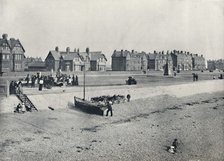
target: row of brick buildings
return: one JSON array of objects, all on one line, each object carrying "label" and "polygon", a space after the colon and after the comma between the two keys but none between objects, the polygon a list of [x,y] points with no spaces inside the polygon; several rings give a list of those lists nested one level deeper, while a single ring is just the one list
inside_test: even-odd
[{"label": "row of brick buildings", "polygon": [[[37,69],[46,70],[52,70],[57,71],[59,68],[63,71],[83,71],[85,65],[85,70],[94,71],[105,71],[107,59],[104,54],[100,51],[91,51],[87,47],[85,52],[79,52],[79,49],[71,51],[68,46],[65,51],[59,51],[59,48],[57,47],[49,52],[45,60],[45,62],[41,61],[34,61],[30,62],[30,59],[24,56],[25,51],[19,39],[12,38],[8,39],[8,34],[3,34],[0,40],[0,72],[20,71],[24,71],[24,69],[39,70]],[[115,50],[112,55],[112,71],[133,71],[160,70],[164,70],[165,65],[168,65],[169,69],[176,70],[205,70],[205,60],[203,55],[193,54],[188,52],[178,51],[174,50],[170,52],[168,50],[166,53],[163,51],[159,52],[155,51],[153,53],[149,53],[124,50],[118,51]],[[218,61],[216,63],[217,68],[223,69],[223,64]],[[26,66],[30,64],[30,68]],[[210,63],[207,64],[212,64],[212,62]]]},{"label": "row of brick buildings", "polygon": [[168,65],[169,69],[177,71],[177,70],[181,71],[182,70],[203,70],[206,68],[205,65],[205,59],[202,54],[200,57],[198,54],[193,54],[188,52],[178,51],[174,50],[170,52],[168,50],[166,53],[163,51],[159,52],[155,51],[152,53],[147,54],[144,52],[140,52],[140,53],[133,50],[131,52],[127,50],[115,51],[117,50],[115,50],[112,55],[112,70],[115,71],[132,71],[144,70],[142,71],[151,70],[164,70],[165,66]]},{"label": "row of brick buildings", "polygon": [[81,71],[85,70],[90,71],[105,71],[106,69],[106,64],[107,60],[104,54],[100,51],[89,51],[89,47],[88,49],[87,47],[85,52],[79,52],[79,49],[74,49],[74,51],[70,51],[70,49],[68,46],[65,51],[59,51],[59,48],[57,47],[53,50],[49,51],[49,52],[45,60],[47,70],[52,70],[56,71],[59,69],[61,69],[63,71]]},{"label": "row of brick buildings", "polygon": [[207,62],[208,70],[212,71],[217,69],[218,70],[224,70],[224,59],[220,59],[218,60],[208,60]]}]

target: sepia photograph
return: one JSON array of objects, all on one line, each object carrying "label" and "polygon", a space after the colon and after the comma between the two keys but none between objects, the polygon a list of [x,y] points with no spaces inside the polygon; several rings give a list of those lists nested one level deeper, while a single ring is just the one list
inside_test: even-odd
[{"label": "sepia photograph", "polygon": [[224,161],[224,0],[0,0],[0,150],[0,161]]}]

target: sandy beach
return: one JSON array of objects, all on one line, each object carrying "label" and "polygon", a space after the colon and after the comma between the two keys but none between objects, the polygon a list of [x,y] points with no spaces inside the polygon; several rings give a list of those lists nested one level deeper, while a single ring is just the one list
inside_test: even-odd
[{"label": "sandy beach", "polygon": [[[62,107],[55,106],[55,110],[51,111],[45,106],[36,112],[21,114],[15,114],[11,112],[2,112],[0,115],[0,123],[1,127],[0,138],[0,160],[30,161],[31,160],[47,161],[54,160],[66,161],[73,160],[134,160],[132,161],[141,160],[204,160],[223,160],[224,156],[224,102],[223,81],[202,81],[195,85],[194,83],[150,88],[155,90],[149,94],[145,93],[141,87],[129,89],[134,91],[137,94],[132,96],[131,102],[124,103],[113,105],[114,116],[110,117],[85,114],[68,106]],[[179,142],[176,154],[167,153],[167,147],[170,146],[176,137]],[[208,88],[199,90],[200,84]],[[217,84],[216,87],[213,83],[213,88],[209,88],[211,82]],[[38,96],[37,94],[29,95],[29,97],[34,98]],[[74,93],[66,92],[64,94],[70,95]],[[124,89],[113,89],[121,92]],[[50,94],[42,94],[43,98]],[[182,95],[177,94],[180,89]],[[50,103],[53,100],[48,99]],[[145,90],[150,90],[146,87]]]}]

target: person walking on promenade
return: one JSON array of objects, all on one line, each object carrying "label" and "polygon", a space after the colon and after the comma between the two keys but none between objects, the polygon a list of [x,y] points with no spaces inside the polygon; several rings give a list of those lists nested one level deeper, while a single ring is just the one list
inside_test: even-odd
[{"label": "person walking on promenade", "polygon": [[110,100],[107,104],[107,109],[108,107],[106,115],[107,117],[109,112],[111,113],[111,116],[113,116],[112,107],[112,102]]}]

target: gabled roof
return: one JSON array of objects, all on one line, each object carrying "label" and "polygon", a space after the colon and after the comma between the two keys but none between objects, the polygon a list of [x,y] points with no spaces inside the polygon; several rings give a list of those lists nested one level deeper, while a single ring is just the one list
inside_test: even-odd
[{"label": "gabled roof", "polygon": [[50,51],[47,57],[51,54],[55,60],[60,60],[60,55],[61,57],[60,52],[58,52],[54,50],[53,50],[51,51]]},{"label": "gabled roof", "polygon": [[98,60],[99,58],[103,58],[107,61],[106,57],[101,51],[98,51],[94,52],[90,52],[91,58],[91,60]]},{"label": "gabled roof", "polygon": [[5,39],[0,39],[0,46],[3,46],[3,43],[6,43],[11,49],[9,42]]},{"label": "gabled roof", "polygon": [[82,60],[86,60],[86,57],[89,57],[89,54],[86,52],[79,52],[79,54]]},{"label": "gabled roof", "polygon": [[67,54],[65,53],[67,52],[61,52],[63,60],[74,60],[74,58],[80,58],[79,54],[76,52],[71,52]]},{"label": "gabled roof", "polygon": [[121,51],[115,51],[112,56],[113,57],[127,57],[128,54],[130,54],[130,52],[126,50],[124,52],[123,50],[123,54]]},{"label": "gabled roof", "polygon": [[13,38],[8,39],[10,40],[6,39],[8,40],[4,39],[0,39],[0,46],[4,45],[3,44],[3,43],[7,43],[11,50],[13,50],[13,49],[17,44],[21,46],[22,49],[25,53],[25,50],[22,45],[20,41],[19,40],[18,38],[17,40]]},{"label": "gabled roof", "polygon": [[17,40],[13,38],[10,38],[8,41],[12,50],[13,50],[13,49],[18,43],[20,45],[24,52],[25,52],[25,50],[19,40],[18,38]]}]

